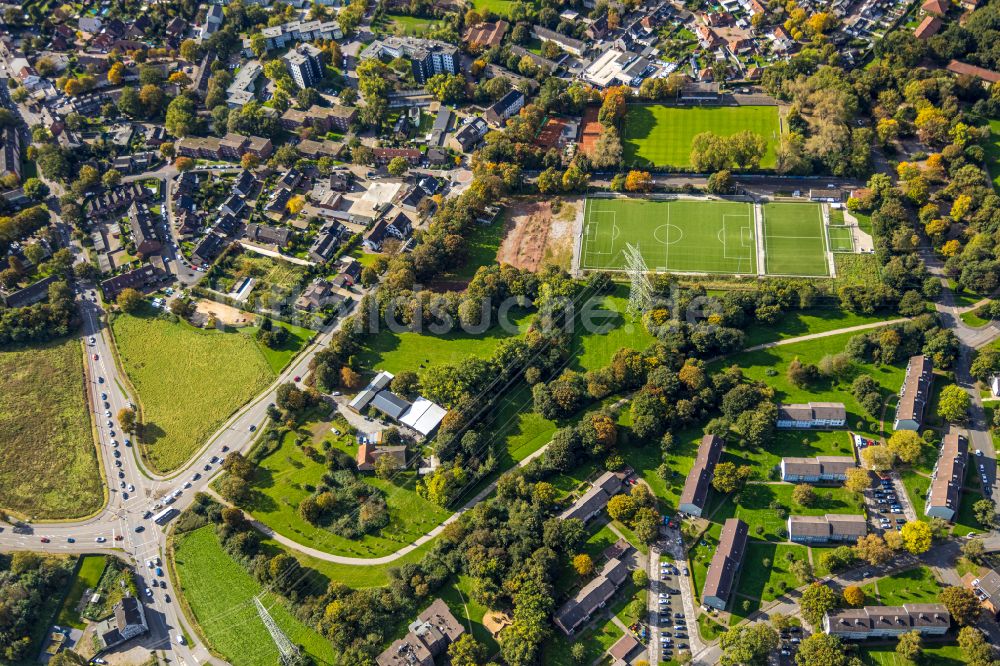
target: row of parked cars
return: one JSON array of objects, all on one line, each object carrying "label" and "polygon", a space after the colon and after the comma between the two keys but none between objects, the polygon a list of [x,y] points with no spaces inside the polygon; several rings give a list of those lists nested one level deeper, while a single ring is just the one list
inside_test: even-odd
[{"label": "row of parked cars", "polygon": [[[682,571],[672,563],[663,561],[660,565],[660,578],[663,584],[663,591],[659,592],[659,609],[660,645],[662,653],[662,660],[667,661],[672,657],[674,650],[689,650],[687,627],[682,605],[680,610],[674,610],[674,601],[680,601],[681,597],[679,586],[674,587],[674,577],[681,575]],[[684,566],[683,575],[687,576],[688,570]]]}]

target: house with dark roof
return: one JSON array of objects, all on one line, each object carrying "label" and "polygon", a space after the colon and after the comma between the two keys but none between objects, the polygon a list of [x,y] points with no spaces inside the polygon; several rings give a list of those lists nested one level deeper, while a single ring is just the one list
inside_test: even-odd
[{"label": "house with dark roof", "polygon": [[450,644],[459,639],[465,632],[465,626],[454,617],[448,606],[441,598],[434,600],[428,608],[418,615],[417,620],[410,624],[406,636],[393,642],[387,649],[376,657],[377,666],[434,666],[436,658],[444,654]]},{"label": "house with dark roof", "polygon": [[345,231],[345,228],[339,222],[333,221],[328,221],[319,230],[309,250],[309,258],[318,263],[323,263],[330,260],[340,244],[340,239]]},{"label": "house with dark roof", "polygon": [[978,576],[974,573],[969,573],[962,577],[963,585],[974,593],[979,600],[982,608],[991,614],[994,618],[1000,615],[1000,573],[995,569],[991,569],[984,575]]},{"label": "house with dark roof", "polygon": [[703,588],[702,604],[725,611],[731,597],[736,579],[744,557],[748,538],[748,524],[736,518],[730,518],[725,521],[720,537],[719,543],[711,560]]},{"label": "house with dark roof", "polygon": [[160,250],[163,246],[156,233],[155,222],[146,204],[141,202],[133,202],[129,208],[127,214],[133,240],[138,255],[147,256]]},{"label": "house with dark roof", "polygon": [[929,356],[917,355],[909,359],[903,383],[901,387],[893,426],[893,430],[917,430],[921,427],[925,409],[930,396],[933,379],[933,362]]},{"label": "house with dark roof", "polygon": [[111,648],[148,632],[148,628],[143,605],[138,599],[129,596],[122,599],[113,606],[113,616],[98,624],[98,636],[103,649]]},{"label": "house with dark roof", "polygon": [[944,437],[939,456],[931,475],[931,483],[925,500],[925,515],[952,521],[959,508],[969,451],[967,438],[955,427],[950,427]]},{"label": "house with dark roof", "polygon": [[295,307],[300,310],[311,312],[321,311],[326,307],[342,303],[346,299],[336,291],[334,284],[321,278],[315,278],[295,301]]},{"label": "house with dark roof", "polygon": [[142,290],[167,277],[151,264],[145,264],[135,269],[116,275],[101,282],[102,292],[107,300],[113,300],[123,290],[127,288]]},{"label": "house with dark roof", "polygon": [[244,236],[249,240],[258,243],[268,245],[274,245],[280,247],[285,247],[290,243],[292,236],[292,230],[284,227],[276,227],[268,225],[256,223],[247,224]]},{"label": "house with dark roof", "polygon": [[857,539],[867,535],[867,518],[863,515],[835,514],[828,514],[820,516],[794,515],[788,517],[787,526],[790,541],[797,543],[819,543],[838,542],[855,543]]},{"label": "house with dark roof", "polygon": [[8,308],[18,308],[27,306],[39,302],[48,298],[48,287],[57,280],[57,275],[50,275],[39,280],[24,288],[8,292],[0,290],[0,297],[2,297],[3,304]]},{"label": "house with dark roof", "polygon": [[922,635],[943,635],[950,629],[951,617],[947,607],[942,604],[905,604],[897,607],[881,606],[867,606],[856,609],[841,609],[827,612],[822,621],[822,628],[825,633],[850,640],[871,640],[897,637],[915,630]]},{"label": "house with dark roof", "polygon": [[375,395],[370,404],[375,409],[392,419],[398,421],[403,414],[409,409],[410,403],[403,398],[387,390],[382,390]]},{"label": "house with dark roof", "polygon": [[622,479],[618,474],[611,472],[605,472],[594,481],[591,487],[565,510],[559,516],[560,520],[577,519],[587,522],[602,511],[606,506],[611,497],[620,492],[623,486]]},{"label": "house with dark roof", "polygon": [[226,239],[222,236],[214,232],[210,232],[203,237],[193,251],[192,256],[204,264],[211,264],[214,260],[221,252],[226,244]]},{"label": "house with dark roof", "polygon": [[778,406],[777,428],[786,429],[820,429],[842,427],[846,424],[847,413],[843,403],[829,402],[811,402],[804,404],[782,404]]},{"label": "house with dark roof", "polygon": [[628,566],[622,561],[618,559],[610,559],[605,564],[597,576],[583,587],[557,611],[554,617],[555,624],[567,635],[572,635],[578,628],[589,620],[593,614],[605,606],[627,579],[629,575]]},{"label": "house with dark roof", "polygon": [[380,251],[385,240],[391,237],[403,241],[408,239],[412,231],[412,221],[405,213],[400,210],[393,214],[384,216],[377,220],[373,226],[363,235],[362,244],[371,251]]},{"label": "house with dark roof", "polygon": [[553,42],[563,50],[574,55],[580,56],[587,50],[587,46],[586,42],[572,38],[550,29],[535,24],[532,28],[532,34],[542,42]]},{"label": "house with dark roof", "polygon": [[524,94],[517,90],[511,90],[492,105],[486,109],[484,116],[488,122],[498,126],[503,126],[508,119],[515,115],[524,107],[526,100]]},{"label": "house with dark roof", "polygon": [[372,401],[379,392],[386,388],[394,377],[394,374],[384,371],[380,371],[369,383],[364,390],[360,391],[348,405],[348,408],[358,413],[362,412]]},{"label": "house with dark roof", "polygon": [[724,445],[723,439],[715,435],[705,435],[701,441],[694,464],[688,475],[678,503],[678,510],[689,515],[701,516],[704,509],[715,467],[720,460]]},{"label": "house with dark roof", "polygon": [[858,466],[854,456],[817,456],[815,457],[785,457],[780,461],[781,481],[796,483],[804,483],[835,482],[846,480],[848,470]]},{"label": "house with dark roof", "polygon": [[463,125],[452,135],[447,139],[447,145],[454,150],[461,152],[468,152],[480,142],[489,130],[487,123],[482,118],[476,117],[474,120]]}]

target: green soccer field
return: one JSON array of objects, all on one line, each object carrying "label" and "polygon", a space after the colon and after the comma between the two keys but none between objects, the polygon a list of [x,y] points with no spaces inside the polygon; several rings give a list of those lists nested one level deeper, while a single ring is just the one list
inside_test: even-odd
[{"label": "green soccer field", "polygon": [[692,139],[698,134],[709,131],[725,136],[744,130],[750,130],[762,136],[768,143],[767,151],[760,164],[763,169],[775,166],[775,150],[781,130],[777,106],[674,107],[658,105],[632,105],[628,110],[622,134],[625,164],[631,166],[662,166],[685,167],[691,166],[690,156]]},{"label": "green soccer field", "polygon": [[739,274],[756,274],[757,270],[753,206],[748,203],[719,201],[656,201],[632,199],[587,199],[580,255],[580,268],[595,270],[621,270],[625,268],[625,245],[629,243],[637,245],[649,271]]},{"label": "green soccer field", "polygon": [[845,226],[828,226],[828,234],[831,252],[853,252],[854,248],[853,240],[853,236],[850,228]]},{"label": "green soccer field", "polygon": [[812,277],[822,277],[830,275],[822,211],[820,205],[809,203],[771,203],[763,206],[763,216],[765,267],[767,274]]}]

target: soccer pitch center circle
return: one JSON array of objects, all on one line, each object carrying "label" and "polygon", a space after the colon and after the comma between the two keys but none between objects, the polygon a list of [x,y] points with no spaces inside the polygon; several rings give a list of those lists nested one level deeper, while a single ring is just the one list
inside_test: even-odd
[{"label": "soccer pitch center circle", "polygon": [[670,223],[666,223],[655,228],[653,235],[656,241],[667,245],[679,242],[683,237],[683,230],[679,227]]}]

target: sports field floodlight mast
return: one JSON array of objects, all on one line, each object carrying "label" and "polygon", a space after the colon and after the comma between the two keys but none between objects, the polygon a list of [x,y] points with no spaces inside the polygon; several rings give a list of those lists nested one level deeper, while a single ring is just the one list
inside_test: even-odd
[{"label": "sports field floodlight mast", "polygon": [[637,244],[625,243],[625,256],[626,270],[629,276],[631,285],[627,311],[634,316],[639,316],[652,305],[652,287],[648,275],[648,268]]},{"label": "sports field floodlight mast", "polygon": [[255,597],[254,600],[259,615],[279,651],[281,664],[284,666],[294,666],[302,662],[302,656],[297,646],[293,644],[284,632],[278,626],[267,610],[261,602],[259,597]]}]

